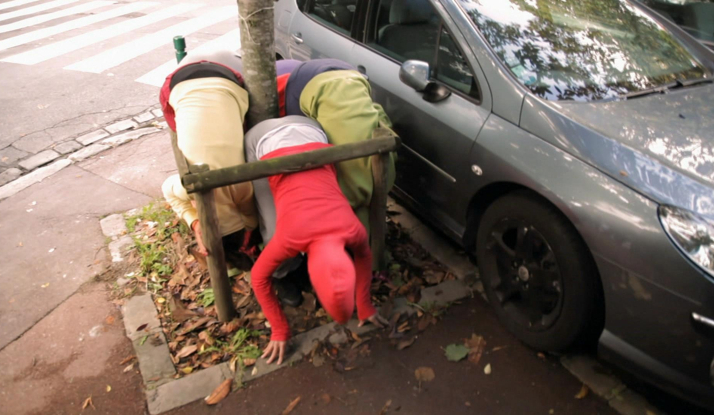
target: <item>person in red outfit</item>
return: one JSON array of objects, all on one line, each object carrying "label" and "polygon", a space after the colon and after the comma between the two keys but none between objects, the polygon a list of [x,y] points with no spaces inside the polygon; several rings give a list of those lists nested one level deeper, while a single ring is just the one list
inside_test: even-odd
[{"label": "person in red outfit", "polygon": [[[302,252],[307,254],[309,277],[320,302],[329,315],[338,323],[343,324],[349,320],[356,306],[360,325],[370,322],[381,327],[388,323],[377,312],[371,301],[370,294],[372,259],[366,230],[354,213],[338,184],[334,165],[325,165],[314,169],[293,173],[275,175],[269,178],[270,189],[273,195],[277,216],[275,233],[252,268],[251,281],[257,299],[272,328],[271,340],[262,357],[281,364],[284,358],[287,341],[290,337],[289,325],[272,288],[271,275],[282,262]],[[317,122],[302,116],[292,116],[269,120],[254,126],[269,131],[262,135],[256,148],[256,156],[260,161],[328,147],[327,138]]]}]

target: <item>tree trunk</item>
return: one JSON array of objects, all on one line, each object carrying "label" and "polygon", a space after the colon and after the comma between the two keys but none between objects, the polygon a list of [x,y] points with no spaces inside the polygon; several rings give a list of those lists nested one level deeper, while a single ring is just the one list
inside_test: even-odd
[{"label": "tree trunk", "polygon": [[244,69],[243,74],[246,89],[249,93],[250,105],[247,115],[247,128],[267,119],[278,117],[278,106],[275,61],[274,36],[274,0],[237,0],[239,12],[239,19],[243,65]]}]

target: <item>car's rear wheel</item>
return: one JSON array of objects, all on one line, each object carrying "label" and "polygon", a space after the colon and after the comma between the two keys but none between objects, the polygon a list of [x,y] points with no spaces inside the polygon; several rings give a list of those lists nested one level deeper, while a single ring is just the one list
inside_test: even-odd
[{"label": "car's rear wheel", "polygon": [[527,192],[515,192],[496,200],[484,213],[480,221],[477,238],[476,253],[486,293],[500,320],[520,340],[539,350],[562,351],[592,333],[593,326],[598,324],[601,291],[597,271],[587,248],[569,221],[554,207]]}]

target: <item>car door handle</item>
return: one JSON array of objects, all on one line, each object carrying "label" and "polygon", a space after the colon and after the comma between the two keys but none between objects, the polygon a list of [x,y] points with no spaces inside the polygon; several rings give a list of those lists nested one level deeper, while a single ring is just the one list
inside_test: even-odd
[{"label": "car door handle", "polygon": [[302,34],[300,33],[294,33],[296,34],[292,34],[291,37],[296,44],[303,44]]},{"label": "car door handle", "polygon": [[358,65],[357,68],[359,73],[361,73],[364,77],[365,79],[369,80],[369,77],[368,77],[366,68],[362,65]]}]

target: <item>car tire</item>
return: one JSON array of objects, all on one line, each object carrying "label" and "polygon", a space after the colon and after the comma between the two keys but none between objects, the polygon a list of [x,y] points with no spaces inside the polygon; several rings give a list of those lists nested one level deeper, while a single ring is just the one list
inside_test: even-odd
[{"label": "car tire", "polygon": [[594,262],[589,251],[573,226],[556,208],[529,192],[520,191],[503,196],[490,205],[480,220],[476,243],[476,254],[484,287],[489,300],[502,323],[519,339],[535,349],[546,351],[563,351],[592,335],[594,327],[600,324],[602,288]]}]

